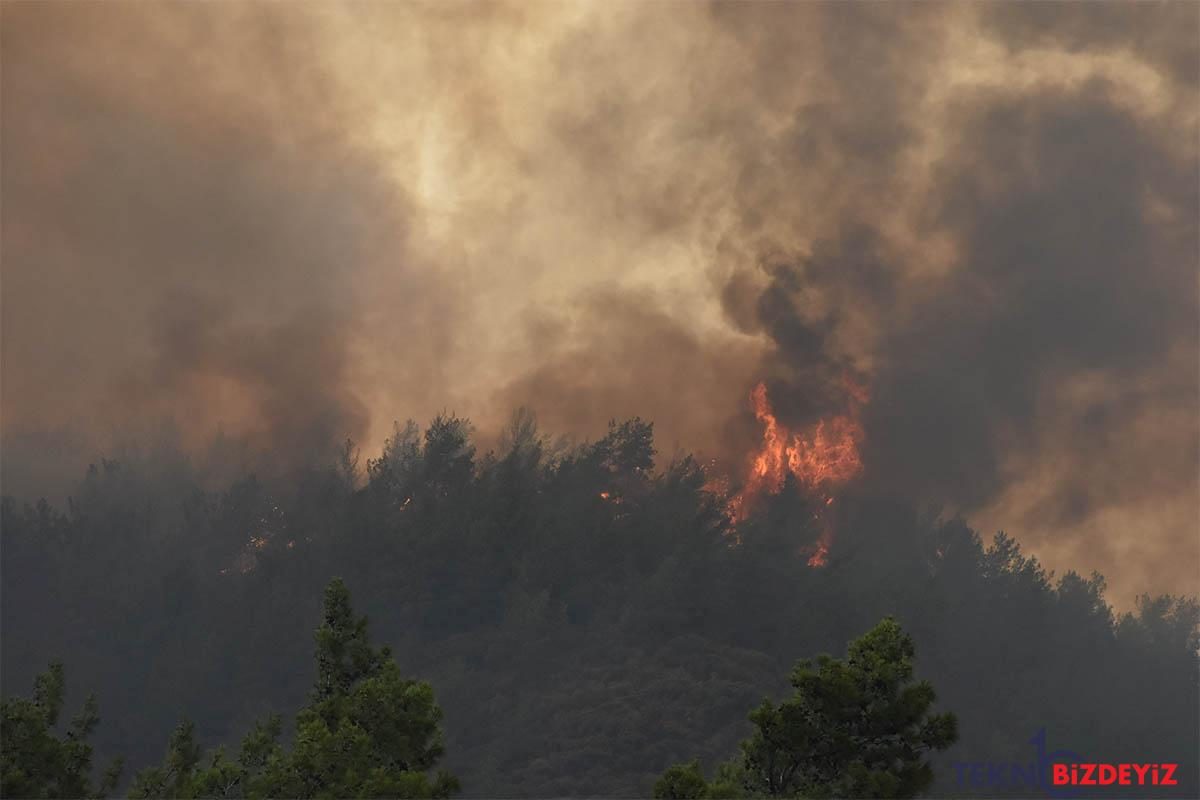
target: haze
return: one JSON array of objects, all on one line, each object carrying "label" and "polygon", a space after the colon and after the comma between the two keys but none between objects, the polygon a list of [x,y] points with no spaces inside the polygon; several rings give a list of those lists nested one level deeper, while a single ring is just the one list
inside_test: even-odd
[{"label": "haze", "polygon": [[177,447],[203,462],[217,436],[262,470],[329,454],[348,436],[374,455],[398,418],[426,419],[445,409],[471,418],[486,441],[517,406],[533,407],[544,430],[584,438],[631,414],[654,420],[658,443],[715,457],[736,477],[759,434],[748,397],[765,380],[781,418],[797,426],[838,411],[840,378],[849,370],[867,385],[863,479],[874,489],[965,516],[984,532],[1004,528],[1049,565],[1102,571],[1119,608],[1147,589],[1195,593],[1200,566],[1198,224],[1200,6],[1193,3],[1085,4],[573,4],[96,4],[4,3],[2,40],[3,493],[61,498],[102,453]]}]

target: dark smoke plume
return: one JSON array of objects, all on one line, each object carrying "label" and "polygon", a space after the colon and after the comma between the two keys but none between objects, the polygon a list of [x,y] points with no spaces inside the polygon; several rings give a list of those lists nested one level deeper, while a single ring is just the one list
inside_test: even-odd
[{"label": "dark smoke plume", "polygon": [[1200,10],[1193,2],[1127,4],[435,4],[5,5],[3,9],[3,418],[5,492],[34,493],[123,441],[173,429],[183,449],[200,453],[218,431],[260,465],[284,466],[327,456],[348,435],[375,453],[394,420],[454,410],[495,432],[517,404],[534,407],[547,429],[595,437],[612,417],[651,417],[663,447],[703,451],[737,467],[758,433],[746,397],[764,379],[783,421],[802,425],[845,408],[848,378],[869,388],[864,479],[872,489],[966,512],[982,528],[1006,527],[1048,561],[1104,570],[1120,604],[1153,577],[1163,589],[1194,590],[1197,566],[1199,345],[1196,270]]}]

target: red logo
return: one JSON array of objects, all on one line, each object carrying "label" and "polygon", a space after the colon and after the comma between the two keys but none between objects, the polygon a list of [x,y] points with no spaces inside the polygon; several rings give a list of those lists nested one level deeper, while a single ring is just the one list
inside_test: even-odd
[{"label": "red logo", "polygon": [[1130,786],[1176,786],[1177,782],[1174,776],[1178,767],[1177,763],[1156,764],[1136,763],[1054,763],[1052,767],[1052,781],[1055,786],[1107,786],[1111,785]]}]

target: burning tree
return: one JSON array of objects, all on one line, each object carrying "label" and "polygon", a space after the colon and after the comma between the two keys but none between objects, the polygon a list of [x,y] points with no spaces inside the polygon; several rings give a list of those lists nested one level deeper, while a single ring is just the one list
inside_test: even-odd
[{"label": "burning tree", "polygon": [[751,456],[748,474],[741,489],[729,500],[728,513],[734,525],[746,520],[765,496],[778,494],[790,483],[816,501],[815,519],[820,523],[821,532],[816,542],[807,546],[808,564],[813,567],[825,566],[833,530],[823,511],[833,505],[836,491],[860,474],[863,468],[860,451],[865,435],[858,412],[868,399],[866,392],[847,378],[844,383],[849,405],[845,412],[822,419],[806,429],[791,430],[779,420],[771,404],[765,383],[758,383],[751,395],[755,416],[763,428],[761,445]]}]

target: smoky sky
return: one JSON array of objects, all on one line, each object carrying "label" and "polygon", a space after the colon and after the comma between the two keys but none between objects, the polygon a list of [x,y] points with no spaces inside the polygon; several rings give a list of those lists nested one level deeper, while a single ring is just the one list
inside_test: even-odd
[{"label": "smoky sky", "polygon": [[762,379],[785,423],[800,426],[845,408],[848,378],[868,388],[864,479],[872,489],[963,514],[986,532],[1003,527],[1053,566],[1105,571],[1118,604],[1151,587],[1194,592],[1200,554],[1197,226],[1200,7],[1185,2],[1124,4],[597,4],[4,4],[0,82],[4,491],[43,492],[121,442],[169,435],[197,454],[217,435],[238,441],[260,466],[322,458],[347,436],[374,453],[395,420],[452,411],[472,417],[485,441],[518,405],[530,406],[549,432],[594,437],[609,420],[637,414],[655,421],[661,451],[695,450],[737,466],[758,432],[746,398]]}]

